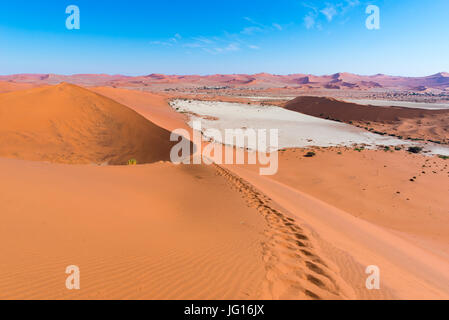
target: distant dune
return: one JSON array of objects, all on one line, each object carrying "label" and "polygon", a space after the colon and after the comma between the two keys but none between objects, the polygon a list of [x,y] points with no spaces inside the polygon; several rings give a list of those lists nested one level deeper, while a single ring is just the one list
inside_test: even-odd
[{"label": "distant dune", "polygon": [[251,74],[222,74],[201,76],[197,75],[173,75],[153,74],[141,76],[133,76],[94,74],[61,75],[49,74],[24,74],[0,76],[0,81],[9,81],[48,84],[57,84],[61,82],[68,82],[81,85],[94,86],[141,87],[156,85],[199,86],[226,86],[234,88],[253,86],[259,88],[279,88],[292,87],[306,89],[314,88],[321,89],[350,90],[389,89],[415,90],[422,91],[431,89],[444,91],[449,89],[449,73],[441,72],[433,75],[422,77],[408,77],[392,76],[380,74],[368,76],[346,73],[340,73],[319,76],[307,74],[274,75],[266,73]]},{"label": "distant dune", "polygon": [[0,94],[0,156],[20,159],[72,164],[105,163],[116,165],[126,164],[128,160],[135,159],[140,163],[150,163],[162,160],[168,160],[171,147],[170,133],[152,123],[134,111],[110,99],[77,86],[64,83],[56,86],[48,86],[22,91]]},{"label": "distant dune", "polygon": [[31,83],[18,83],[7,81],[0,81],[0,93],[4,93],[16,91],[20,90],[24,90],[32,88],[37,86]]},{"label": "distant dune", "polygon": [[449,142],[449,110],[433,110],[402,107],[390,107],[363,105],[336,100],[331,98],[302,96],[286,103],[284,107],[289,110],[321,118],[330,119],[367,126],[374,130],[407,138],[431,140],[445,143]]},{"label": "distant dune", "polygon": [[336,119],[344,121],[359,121],[394,122],[399,121],[402,119],[410,119],[423,118],[428,116],[443,115],[449,115],[449,110],[430,110],[401,107],[387,107],[363,105],[341,101],[335,99],[323,97],[318,97],[302,96],[286,103],[285,108],[289,110],[323,118],[327,118]]}]

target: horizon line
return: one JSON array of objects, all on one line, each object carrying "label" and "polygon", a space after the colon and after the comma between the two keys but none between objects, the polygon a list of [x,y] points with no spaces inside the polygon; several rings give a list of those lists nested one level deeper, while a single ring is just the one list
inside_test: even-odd
[{"label": "horizon line", "polygon": [[46,73],[22,73],[4,74],[0,74],[0,77],[23,76],[27,75],[30,76],[46,75],[48,76],[52,75],[69,77],[74,76],[110,76],[112,77],[117,76],[133,78],[140,77],[147,77],[153,75],[176,76],[193,76],[206,77],[219,75],[222,76],[231,76],[236,75],[251,76],[255,76],[264,74],[274,76],[290,76],[294,75],[315,76],[322,77],[329,76],[333,76],[339,74],[349,74],[359,76],[369,77],[380,76],[394,77],[411,78],[420,78],[427,77],[444,74],[449,74],[449,72],[441,71],[436,73],[419,76],[414,76],[394,75],[382,73],[372,74],[368,75],[349,72],[339,72],[328,74],[299,73],[279,74],[266,72],[250,73],[221,73],[199,74],[181,74],[159,73],[151,73],[147,74],[133,75],[105,73],[76,73],[72,74]]}]

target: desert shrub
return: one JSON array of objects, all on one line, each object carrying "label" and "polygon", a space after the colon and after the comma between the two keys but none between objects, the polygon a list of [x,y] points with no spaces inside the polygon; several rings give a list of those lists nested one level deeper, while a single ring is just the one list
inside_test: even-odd
[{"label": "desert shrub", "polygon": [[438,157],[444,160],[448,160],[449,158],[449,156],[441,155],[438,156]]},{"label": "desert shrub", "polygon": [[311,151],[307,153],[304,157],[310,158],[316,156],[316,153],[312,151]]},{"label": "desert shrub", "polygon": [[395,150],[398,151],[402,150],[402,148],[398,146],[397,147],[396,145]]},{"label": "desert shrub", "polygon": [[128,161],[128,165],[137,165],[137,160],[135,159],[131,159]]},{"label": "desert shrub", "polygon": [[411,153],[415,153],[416,154],[420,153],[423,149],[424,148],[420,147],[415,146],[413,147],[409,147],[407,151]]}]

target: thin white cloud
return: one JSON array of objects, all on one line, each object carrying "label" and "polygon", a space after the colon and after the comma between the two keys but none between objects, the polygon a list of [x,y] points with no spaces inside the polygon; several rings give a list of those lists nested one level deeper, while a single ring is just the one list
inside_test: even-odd
[{"label": "thin white cloud", "polygon": [[230,43],[230,44],[224,47],[205,48],[203,48],[204,51],[211,54],[217,54],[229,52],[235,52],[240,50],[241,49],[239,44],[235,43]]},{"label": "thin white cloud", "polygon": [[239,44],[233,43],[230,44],[226,47],[223,49],[226,51],[239,51],[240,49],[240,48]]},{"label": "thin white cloud", "polygon": [[328,3],[327,7],[326,7],[320,11],[326,18],[329,21],[327,22],[331,22],[334,17],[335,16],[337,15],[337,11],[335,7],[333,5],[329,5]]},{"label": "thin white cloud", "polygon": [[274,26],[277,30],[282,31],[283,30],[282,26],[276,23],[273,23],[273,28]]},{"label": "thin white cloud", "polygon": [[318,7],[305,2],[302,3],[302,6],[310,10],[304,17],[304,24],[307,29],[313,29],[315,28],[319,30],[323,29],[322,23],[324,19],[329,23],[335,20],[336,17],[340,17],[346,22],[348,18],[344,17],[349,10],[355,7],[360,5],[360,0],[340,0],[337,2],[332,3],[326,2],[324,6]]},{"label": "thin white cloud", "polygon": [[310,13],[304,17],[304,23],[307,29],[312,29],[315,25],[316,23],[314,14]]},{"label": "thin white cloud", "polygon": [[244,17],[244,19],[254,25],[264,28],[265,26],[262,24],[249,17]]},{"label": "thin white cloud", "polygon": [[173,43],[165,41],[151,41],[150,44],[156,46],[173,46]]},{"label": "thin white cloud", "polygon": [[190,43],[187,43],[183,44],[183,47],[190,48],[203,48],[204,46],[205,45],[200,43],[194,42]]},{"label": "thin white cloud", "polygon": [[252,27],[247,27],[242,30],[241,33],[241,34],[248,35],[252,35],[256,33],[264,31],[259,27],[251,26]]},{"label": "thin white cloud", "polygon": [[200,36],[198,37],[193,37],[192,39],[199,42],[207,44],[211,44],[215,43],[215,40],[213,39]]},{"label": "thin white cloud", "polygon": [[188,49],[197,49],[212,54],[222,54],[236,52],[245,49],[260,50],[259,46],[255,45],[251,39],[258,34],[267,33],[277,31],[282,31],[283,27],[277,23],[272,23],[267,25],[261,24],[249,17],[244,17],[243,19],[250,23],[241,30],[242,31],[231,33],[224,31],[221,36],[211,36],[207,37],[203,36],[188,37],[186,38],[177,33],[172,37],[166,40],[160,41],[152,41],[151,45],[168,46],[177,46]]}]

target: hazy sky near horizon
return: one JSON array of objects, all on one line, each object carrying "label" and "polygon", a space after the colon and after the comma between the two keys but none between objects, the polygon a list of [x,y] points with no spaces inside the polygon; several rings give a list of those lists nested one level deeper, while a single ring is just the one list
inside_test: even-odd
[{"label": "hazy sky near horizon", "polygon": [[[392,75],[421,76],[449,70],[449,0],[424,1],[420,0],[303,0],[229,0],[225,1],[185,0],[158,1],[54,0],[40,1],[16,0],[0,2],[0,74],[31,73],[55,73],[59,74],[96,73],[139,75],[153,73],[176,74],[221,74],[267,72],[276,74],[309,73],[318,75],[345,72],[364,74],[384,73]],[[368,16],[365,11],[369,3],[380,7],[380,30],[367,30],[365,23]],[[66,29],[67,5],[77,5],[80,10],[80,30]]]}]

